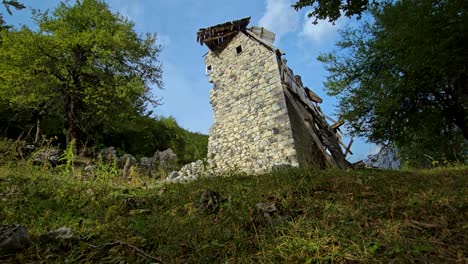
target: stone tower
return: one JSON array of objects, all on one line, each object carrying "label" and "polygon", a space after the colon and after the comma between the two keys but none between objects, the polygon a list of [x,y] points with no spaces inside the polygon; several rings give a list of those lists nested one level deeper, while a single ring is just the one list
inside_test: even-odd
[{"label": "stone tower", "polygon": [[325,117],[318,106],[323,100],[302,84],[300,76],[294,75],[292,70],[286,66],[286,62],[282,57],[283,53],[273,45],[275,35],[266,29],[258,27],[246,28],[251,18],[247,18],[198,30],[197,40],[208,47],[209,51],[204,57],[209,81],[215,85],[210,94],[210,101],[214,110],[214,123],[210,130],[208,149],[208,164],[215,173],[232,170],[250,173],[257,173],[269,170],[277,166],[341,167],[346,169],[349,165],[341,149],[337,131],[341,122],[331,126],[325,121]]}]

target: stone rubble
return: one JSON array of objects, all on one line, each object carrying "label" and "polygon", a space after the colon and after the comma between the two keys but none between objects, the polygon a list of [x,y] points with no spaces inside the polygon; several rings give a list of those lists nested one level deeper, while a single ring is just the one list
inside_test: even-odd
[{"label": "stone rubble", "polygon": [[168,179],[167,177],[166,181],[171,182],[185,182],[194,180],[201,176],[208,176],[208,172],[206,164],[206,160],[198,160],[196,161],[185,165],[178,171],[174,171],[170,173]]},{"label": "stone rubble", "polygon": [[73,239],[73,233],[70,227],[62,227],[55,230],[50,231],[45,234],[41,235],[39,238],[40,241],[44,243],[47,242],[61,240]]},{"label": "stone rubble", "polygon": [[161,171],[170,171],[177,162],[177,155],[169,148],[163,151],[156,151],[152,157],[142,157],[140,160],[139,166],[145,171],[148,176],[153,177],[152,173],[154,169]]},{"label": "stone rubble", "polygon": [[222,202],[222,199],[218,192],[208,189],[201,194],[200,201],[200,208],[204,209],[207,213],[216,213],[219,209],[220,206]]},{"label": "stone rubble", "polygon": [[153,157],[154,162],[155,161],[158,161],[160,164],[169,162],[177,159],[177,155],[175,154],[171,148],[169,148],[163,151],[156,151]]},{"label": "stone rubble", "polygon": [[58,165],[60,160],[60,156],[62,151],[58,148],[53,147],[49,147],[49,148],[37,150],[39,151],[35,153],[33,153],[32,158],[33,164],[41,165],[45,163],[47,163],[53,166],[57,166]]},{"label": "stone rubble", "polygon": [[110,163],[117,159],[117,155],[116,151],[114,147],[109,147],[102,150],[101,150],[100,154],[102,158],[103,161],[106,162]]},{"label": "stone rubble", "polygon": [[15,224],[0,224],[0,255],[7,255],[14,254],[21,251],[26,249],[29,244],[29,238],[28,234],[26,230],[23,226]]}]

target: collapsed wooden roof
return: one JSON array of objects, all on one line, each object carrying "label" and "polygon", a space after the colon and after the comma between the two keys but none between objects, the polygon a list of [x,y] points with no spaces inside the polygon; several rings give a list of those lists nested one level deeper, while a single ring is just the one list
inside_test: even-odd
[{"label": "collapsed wooden roof", "polygon": [[206,28],[201,28],[197,33],[197,40],[201,45],[205,44],[210,50],[216,49],[220,44],[228,42],[232,39],[237,32],[246,30],[248,25],[250,22],[250,17],[242,19],[224,23],[213,26]]}]

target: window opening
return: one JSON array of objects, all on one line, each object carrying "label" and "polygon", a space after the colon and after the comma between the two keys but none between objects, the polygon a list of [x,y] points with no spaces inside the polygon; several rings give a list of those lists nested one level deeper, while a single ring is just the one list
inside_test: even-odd
[{"label": "window opening", "polygon": [[206,74],[210,74],[213,70],[212,65],[208,65],[206,68]]},{"label": "window opening", "polygon": [[236,48],[237,55],[238,54],[242,52],[242,46],[241,45],[237,47]]}]

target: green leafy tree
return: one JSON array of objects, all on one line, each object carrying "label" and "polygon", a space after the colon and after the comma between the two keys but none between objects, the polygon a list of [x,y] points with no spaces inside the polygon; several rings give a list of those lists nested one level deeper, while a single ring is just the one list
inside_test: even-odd
[{"label": "green leafy tree", "polygon": [[428,168],[441,165],[456,163],[460,164],[468,162],[468,141],[464,140],[463,135],[452,125],[440,122],[434,122],[434,120],[444,120],[440,115],[440,111],[435,113],[427,113],[431,116],[426,118],[420,122],[418,131],[411,136],[412,140],[403,142],[397,145],[398,154],[402,161],[404,167],[417,168]]},{"label": "green leafy tree", "polygon": [[[308,17],[314,17],[315,19],[313,23],[317,24],[319,20],[324,20],[328,19],[328,21],[333,23],[337,21],[342,15],[342,14],[348,17],[357,16],[359,20],[362,15],[368,8],[369,4],[369,0],[349,0],[345,1],[339,0],[298,0],[293,6],[296,11],[305,8],[312,8],[312,12],[308,13]],[[374,1],[371,3],[376,4],[376,2]]]},{"label": "green leafy tree", "polygon": [[[369,137],[371,141],[383,144],[396,144],[399,149],[417,145],[422,148],[430,144],[466,145],[468,137],[468,77],[467,69],[468,55],[466,47],[468,40],[466,32],[467,18],[467,1],[402,0],[384,4],[377,8],[372,8],[373,23],[367,22],[357,29],[348,29],[343,32],[341,40],[337,43],[339,52],[319,56],[319,60],[325,63],[329,74],[325,85],[330,95],[340,97],[340,112],[350,123],[356,134]],[[448,149],[440,146],[439,150]],[[457,154],[465,152],[461,150]]]},{"label": "green leafy tree", "polygon": [[61,112],[65,122],[67,142],[76,141],[78,147],[98,128],[110,129],[134,115],[143,112],[147,103],[153,104],[157,103],[150,91],[150,85],[162,87],[161,75],[162,68],[157,59],[161,47],[155,44],[156,35],[148,34],[144,37],[138,35],[133,29],[134,24],[123,17],[110,11],[106,3],[99,0],[83,0],[71,5],[62,2],[51,14],[35,11],[35,19],[39,27],[37,32],[24,27],[18,31],[2,31],[3,43],[0,47],[0,98],[7,100],[15,107],[46,111],[43,107],[52,105]]}]

